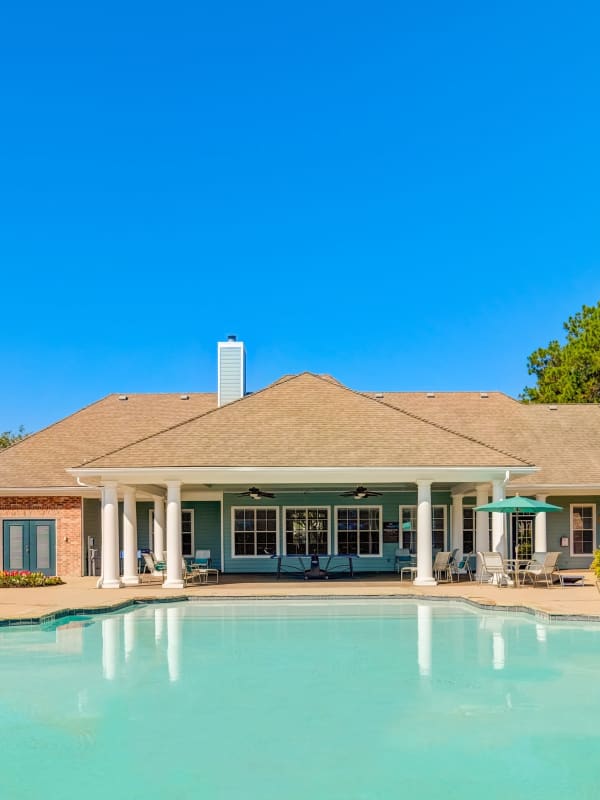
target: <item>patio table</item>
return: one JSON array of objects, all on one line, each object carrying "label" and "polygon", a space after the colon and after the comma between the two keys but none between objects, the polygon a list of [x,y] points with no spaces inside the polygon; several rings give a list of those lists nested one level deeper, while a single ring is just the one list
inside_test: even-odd
[{"label": "patio table", "polygon": [[513,588],[518,588],[521,584],[519,580],[519,575],[529,564],[531,562],[530,558],[519,557],[519,558],[504,559],[505,564],[514,577]]}]

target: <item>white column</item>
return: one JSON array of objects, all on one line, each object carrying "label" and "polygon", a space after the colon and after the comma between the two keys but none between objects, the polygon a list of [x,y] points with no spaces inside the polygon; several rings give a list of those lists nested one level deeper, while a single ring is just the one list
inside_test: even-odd
[{"label": "white column", "polygon": [[[492,512],[492,550],[502,554],[506,558],[508,553],[507,548],[505,521],[506,523],[506,515],[501,512]],[[494,502],[503,500],[505,499],[504,482],[500,480],[494,480],[492,483],[492,497]]]},{"label": "white column", "polygon": [[165,510],[164,499],[161,497],[154,497],[154,513],[153,536],[153,552],[158,560],[164,560],[165,540]]},{"label": "white column", "polygon": [[165,622],[165,609],[160,606],[154,607],[154,625],[155,643],[158,644],[162,640],[164,632]]},{"label": "white column", "polygon": [[417,523],[417,576],[413,584],[423,586],[432,586],[437,584],[433,577],[432,564],[432,519],[431,496],[431,481],[417,480],[418,492]]},{"label": "white column", "polygon": [[[547,512],[541,512],[536,515],[535,520],[535,541],[534,548],[535,552],[547,553]],[[545,502],[547,498],[547,495],[536,494],[536,501]]]},{"label": "white column", "polygon": [[[478,552],[489,552],[489,512],[483,512],[475,512],[476,516],[476,543],[475,550]],[[488,503],[488,484],[477,485],[476,492],[476,506],[484,505]],[[482,566],[478,557],[477,562],[477,577],[479,577]]]},{"label": "white column", "polygon": [[167,609],[167,663],[169,678],[170,682],[175,682],[179,680],[181,673],[182,631],[182,617],[183,609],[179,607],[172,607]]},{"label": "white column", "polygon": [[418,605],[417,610],[418,642],[418,662],[419,674],[424,677],[431,676],[432,656],[432,606]]},{"label": "white column", "polygon": [[452,495],[451,518],[451,549],[458,549],[462,554],[463,550],[463,495]]},{"label": "white column", "polygon": [[505,666],[505,642],[503,634],[501,631],[493,631],[492,646],[493,670],[503,670]]},{"label": "white column", "polygon": [[120,617],[110,616],[102,620],[101,626],[102,634],[102,661],[103,677],[107,680],[112,680],[116,679],[119,649],[120,631]]},{"label": "white column", "polygon": [[119,544],[117,482],[106,482],[102,488],[101,513],[102,541],[102,576],[99,584],[103,589],[120,588],[121,584],[119,578]]},{"label": "white column", "polygon": [[137,529],[136,506],[136,493],[134,489],[128,488],[124,490],[123,525],[123,574],[122,581],[123,585],[135,585],[139,584],[137,553]]},{"label": "white column", "polygon": [[184,584],[182,577],[182,552],[181,529],[181,483],[177,481],[168,481],[167,486],[167,511],[166,515],[167,541],[167,577],[163,584],[164,589],[183,588]]}]

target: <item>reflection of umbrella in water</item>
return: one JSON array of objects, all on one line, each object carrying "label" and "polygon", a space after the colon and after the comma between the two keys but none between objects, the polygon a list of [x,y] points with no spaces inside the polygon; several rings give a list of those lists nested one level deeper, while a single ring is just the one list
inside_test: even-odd
[{"label": "reflection of umbrella in water", "polygon": [[561,507],[526,497],[522,497],[517,494],[516,496],[497,501],[476,507],[474,511],[479,511],[496,512],[510,514],[515,513],[516,517],[516,529],[518,534],[519,526],[519,513],[534,514],[545,512],[556,512],[564,510]]}]

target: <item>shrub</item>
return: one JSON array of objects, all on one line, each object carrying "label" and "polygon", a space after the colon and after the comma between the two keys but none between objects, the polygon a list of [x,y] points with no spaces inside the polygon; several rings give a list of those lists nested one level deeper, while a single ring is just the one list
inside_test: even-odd
[{"label": "shrub", "polygon": [[58,585],[64,583],[60,577],[52,576],[47,576],[40,572],[20,571],[0,571],[0,588],[19,587],[45,586]]}]

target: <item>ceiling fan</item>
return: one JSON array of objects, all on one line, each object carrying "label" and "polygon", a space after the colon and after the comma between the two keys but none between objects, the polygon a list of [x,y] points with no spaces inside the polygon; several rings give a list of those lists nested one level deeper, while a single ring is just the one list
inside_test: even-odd
[{"label": "ceiling fan", "polygon": [[273,498],[276,496],[272,493],[263,491],[256,487],[249,487],[248,491],[237,494],[241,497],[247,496],[255,500],[259,500],[263,498]]},{"label": "ceiling fan", "polygon": [[368,490],[365,486],[357,486],[356,489],[341,493],[340,497],[341,496],[352,497],[358,500],[363,499],[367,497],[374,496],[380,496],[383,494],[381,492],[373,491]]}]

